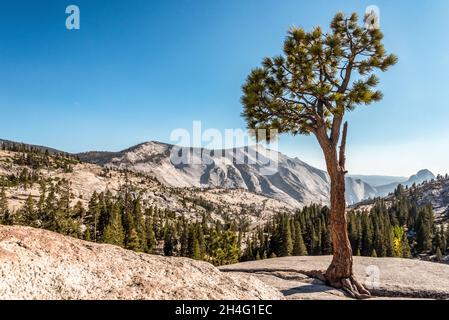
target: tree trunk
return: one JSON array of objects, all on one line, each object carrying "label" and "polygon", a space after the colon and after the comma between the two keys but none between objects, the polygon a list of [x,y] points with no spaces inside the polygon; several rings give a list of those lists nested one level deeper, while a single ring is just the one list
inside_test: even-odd
[{"label": "tree trunk", "polygon": [[347,122],[344,125],[340,148],[339,156],[337,156],[337,142],[327,140],[324,131],[319,132],[317,136],[324,153],[328,173],[331,181],[330,187],[331,219],[330,217],[333,249],[333,259],[324,276],[326,280],[331,286],[345,290],[351,296],[357,298],[364,298],[369,297],[370,293],[356,280],[353,274],[353,261],[352,250],[348,234],[346,212],[345,187],[345,177],[346,173],[345,164],[345,152],[347,129]]},{"label": "tree trunk", "polygon": [[353,275],[353,265],[352,250],[348,235],[346,213],[345,190],[345,174],[341,169],[337,168],[334,172],[330,173],[331,183],[331,231],[333,247],[333,260],[326,272],[326,277],[332,286],[337,286],[341,285],[341,280],[349,278]]}]

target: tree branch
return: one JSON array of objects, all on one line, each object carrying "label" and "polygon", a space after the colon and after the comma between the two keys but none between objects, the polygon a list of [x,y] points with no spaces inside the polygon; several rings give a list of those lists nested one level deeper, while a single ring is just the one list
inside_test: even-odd
[{"label": "tree branch", "polygon": [[334,147],[336,147],[338,143],[340,136],[341,124],[343,119],[343,115],[336,115],[333,120],[332,125],[330,137],[331,142]]},{"label": "tree branch", "polygon": [[347,172],[345,168],[345,164],[346,160],[345,155],[346,142],[347,134],[348,124],[349,123],[345,122],[343,127],[342,138],[340,147],[339,162],[340,169],[346,174]]}]

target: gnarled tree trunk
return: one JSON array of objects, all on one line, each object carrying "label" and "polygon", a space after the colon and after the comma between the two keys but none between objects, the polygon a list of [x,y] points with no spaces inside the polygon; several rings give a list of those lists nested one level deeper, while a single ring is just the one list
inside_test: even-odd
[{"label": "gnarled tree trunk", "polygon": [[364,298],[369,297],[370,293],[355,278],[353,272],[353,261],[352,250],[348,234],[346,211],[345,188],[345,177],[346,173],[345,164],[345,151],[347,131],[347,123],[344,123],[339,155],[337,151],[337,141],[329,140],[325,134],[325,129],[318,133],[317,137],[323,150],[326,162],[327,170],[331,180],[330,187],[331,219],[330,218],[333,249],[333,258],[331,263],[324,275],[326,280],[331,286],[345,290],[351,296],[357,298]]},{"label": "gnarled tree trunk", "polygon": [[341,282],[342,279],[350,278],[353,274],[353,265],[352,250],[348,235],[346,214],[345,201],[345,174],[340,168],[334,168],[330,174],[331,182],[331,231],[333,247],[333,260],[326,272],[326,279],[334,286],[338,286]]}]

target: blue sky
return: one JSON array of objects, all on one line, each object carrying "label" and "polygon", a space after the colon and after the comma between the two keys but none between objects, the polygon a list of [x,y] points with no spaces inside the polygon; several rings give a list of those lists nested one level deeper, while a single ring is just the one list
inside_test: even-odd
[{"label": "blue sky", "polygon": [[[46,145],[72,152],[91,150],[119,150],[147,140],[170,141],[170,133],[177,128],[192,129],[192,120],[201,120],[203,128],[244,128],[240,105],[241,86],[251,68],[258,66],[262,57],[280,54],[286,31],[292,24],[309,29],[316,25],[327,27],[332,16],[338,11],[363,13],[368,5],[378,5],[387,50],[400,56],[399,64],[381,76],[381,87],[385,96],[383,102],[367,107],[361,107],[349,115],[348,165],[350,173],[408,175],[426,167],[437,173],[449,172],[449,103],[447,97],[449,86],[449,0],[419,1],[359,1],[241,0],[115,1],[93,0],[26,0],[1,0],[0,5],[0,129],[0,138]],[[324,168],[321,152],[313,137],[285,137],[280,139],[280,150],[318,167]],[[81,30],[70,31],[65,28],[65,7],[70,4],[78,5],[81,12]]]}]

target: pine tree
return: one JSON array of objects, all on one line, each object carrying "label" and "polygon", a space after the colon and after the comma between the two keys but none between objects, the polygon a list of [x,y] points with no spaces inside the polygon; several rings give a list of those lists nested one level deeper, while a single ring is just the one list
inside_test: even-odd
[{"label": "pine tree", "polygon": [[442,253],[446,251],[447,244],[446,237],[444,230],[444,225],[440,225],[439,228],[436,229],[434,240],[434,251],[435,249],[435,252],[438,247]]},{"label": "pine tree", "polygon": [[410,245],[408,240],[407,233],[405,232],[403,233],[402,246],[402,257],[405,258],[410,258],[412,257]]},{"label": "pine tree", "polygon": [[120,209],[117,204],[114,204],[111,209],[110,215],[108,219],[108,222],[104,230],[103,241],[107,243],[120,246],[124,246],[124,230],[122,224],[121,214]]},{"label": "pine tree", "polygon": [[330,225],[327,225],[325,220],[323,219],[322,225],[322,229],[321,246],[322,246],[321,253],[324,255],[328,255],[332,254],[332,243]]},{"label": "pine tree", "polygon": [[7,225],[12,224],[10,213],[8,205],[8,199],[7,201],[6,191],[4,187],[2,187],[0,191],[0,223],[3,224]]},{"label": "pine tree", "polygon": [[152,220],[148,215],[146,218],[146,229],[145,227],[146,232],[147,252],[148,253],[153,253],[156,247],[156,243],[157,243],[155,235],[153,228],[153,224]]},{"label": "pine tree", "polygon": [[200,247],[199,242],[197,237],[196,236],[193,242],[193,245],[192,254],[191,258],[197,260],[202,260],[202,253]]},{"label": "pine tree", "polygon": [[167,224],[165,228],[164,237],[164,245],[163,249],[165,257],[166,256],[173,256],[174,252],[175,244],[173,230],[171,226]]},{"label": "pine tree", "polygon": [[100,211],[100,207],[99,202],[98,195],[96,191],[94,191],[89,202],[88,206],[87,221],[91,228],[90,232],[90,236],[93,242],[97,242],[98,238],[98,226]]},{"label": "pine tree", "polygon": [[181,229],[182,229],[181,233],[180,242],[180,255],[183,256],[188,256],[188,246],[189,232],[188,227],[185,221],[183,220]]},{"label": "pine tree", "polygon": [[43,212],[40,213],[40,218],[42,222],[42,227],[49,230],[55,231],[56,229],[55,213],[57,209],[57,200],[55,192],[55,188],[52,184],[49,189],[48,195],[45,199],[45,203],[44,207]]},{"label": "pine tree", "polygon": [[446,246],[445,250],[446,249],[445,251],[449,251],[449,224],[446,228],[446,238],[445,236],[446,240]]},{"label": "pine tree", "polygon": [[55,212],[54,210],[53,225],[54,231],[67,235],[75,237],[79,237],[81,232],[80,231],[80,225],[78,220],[73,217],[73,213],[70,206],[70,184],[67,180],[63,180],[58,183],[57,188],[57,193],[59,197],[57,201],[57,206]]},{"label": "pine tree", "polygon": [[295,241],[293,246],[293,250],[292,254],[296,256],[303,256],[308,254],[307,251],[306,246],[305,246],[302,234],[301,227],[298,221],[296,221],[294,225],[295,235]]},{"label": "pine tree", "polygon": [[25,203],[18,213],[17,216],[17,222],[22,225],[36,227],[38,227],[37,222],[37,218],[35,204],[33,197],[29,195],[26,200]]},{"label": "pine tree", "polygon": [[[206,243],[203,231],[205,229],[204,228],[201,224],[197,224],[197,232],[196,230],[198,244],[199,250],[199,256],[201,260],[205,258],[204,257],[206,253]],[[238,241],[238,247],[241,248],[241,235],[239,231],[240,238],[239,236]]]},{"label": "pine tree", "polygon": [[357,214],[352,211],[348,213],[348,230],[349,238],[353,252],[353,254],[355,254],[359,248],[359,236],[358,221],[356,215]]},{"label": "pine tree", "polygon": [[418,216],[415,229],[417,233],[417,248],[418,252],[426,252],[432,250],[432,237],[433,219],[433,215],[431,207],[427,206],[420,209],[418,213]]},{"label": "pine tree", "polygon": [[219,265],[232,264],[238,262],[240,255],[240,249],[238,245],[236,233],[230,230],[227,230],[221,233],[220,233],[215,230],[212,233],[212,240],[210,254],[210,258],[211,262],[215,265]]},{"label": "pine tree", "polygon": [[373,249],[373,227],[372,222],[370,217],[367,213],[363,213],[362,216],[362,247],[361,251],[363,256],[370,256]]},{"label": "pine tree", "polygon": [[247,237],[246,242],[245,241],[246,246],[242,259],[244,261],[249,261],[254,260],[253,248],[253,244],[251,241],[250,237]]},{"label": "pine tree", "polygon": [[[197,238],[196,231],[193,225],[189,225],[188,229],[187,252],[187,256],[191,258],[194,258],[195,254],[198,255],[199,255],[199,246]],[[194,252],[196,248],[197,252]]]},{"label": "pine tree", "polygon": [[148,251],[146,239],[145,224],[141,206],[141,202],[140,198],[138,198],[133,201],[133,219],[135,228],[138,235],[139,241],[139,251],[145,252]]},{"label": "pine tree", "polygon": [[281,239],[280,256],[287,256],[291,255],[293,247],[291,231],[289,222],[287,217],[285,215],[282,219],[281,234]]},{"label": "pine tree", "polygon": [[[397,62],[397,56],[387,54],[382,42],[383,36],[379,28],[364,27],[359,24],[358,15],[354,13],[347,18],[343,13],[337,13],[332,21],[328,33],[317,27],[308,32],[301,28],[294,27],[289,30],[283,46],[283,54],[275,57],[263,59],[261,66],[252,70],[243,86],[242,103],[244,107],[243,115],[249,128],[255,130],[257,138],[269,140],[281,133],[310,135],[314,134],[323,152],[330,178],[332,239],[333,239],[334,256],[325,276],[330,283],[338,287],[347,286],[346,290],[357,296],[361,293],[368,294],[361,284],[356,282],[352,273],[352,251],[348,237],[346,221],[345,180],[346,171],[345,167],[346,159],[345,152],[348,124],[344,119],[346,114],[362,104],[366,105],[382,100],[382,93],[376,89],[378,84],[377,71],[385,71]],[[366,15],[365,26],[370,24]],[[354,285],[360,290],[353,290]]]},{"label": "pine tree", "polygon": [[129,230],[126,244],[126,248],[132,250],[137,251],[141,251],[141,247],[139,235],[135,228],[133,227]]}]

